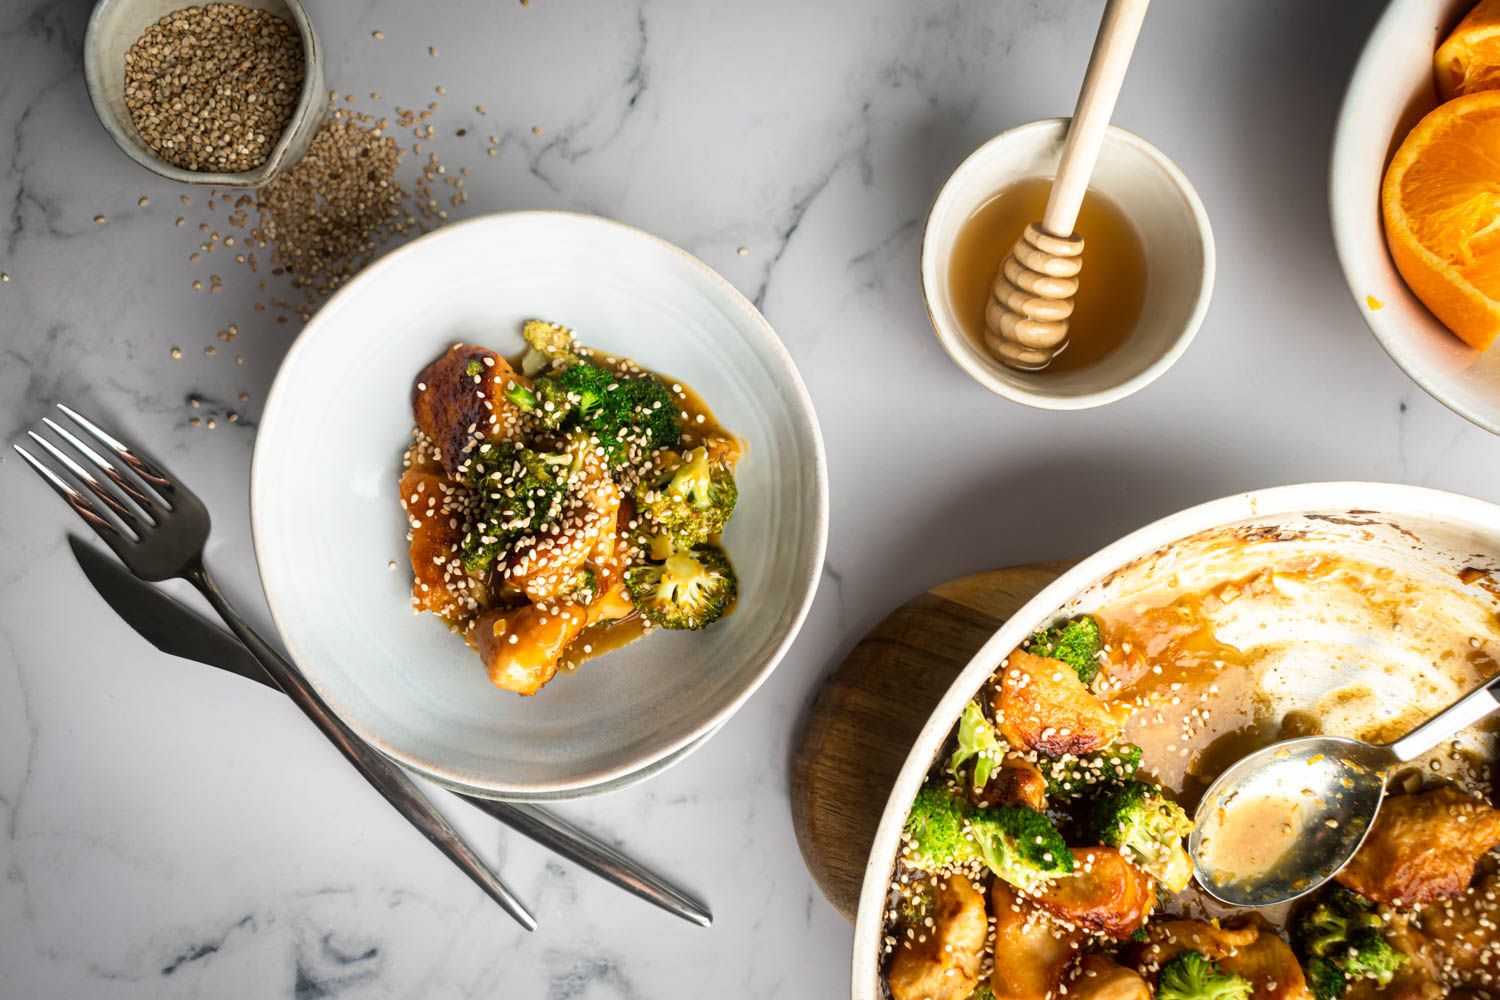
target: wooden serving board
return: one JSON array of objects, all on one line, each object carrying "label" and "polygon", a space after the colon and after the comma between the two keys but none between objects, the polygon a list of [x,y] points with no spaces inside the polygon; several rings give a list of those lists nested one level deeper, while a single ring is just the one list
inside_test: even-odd
[{"label": "wooden serving board", "polygon": [[854,919],[869,850],[889,792],[915,738],[939,700],[975,652],[1012,613],[1074,563],[1070,560],[1031,564],[967,576],[932,588],[896,609],[859,642],[829,678],[813,706],[793,760],[792,807],[794,826],[805,863],[825,896],[847,919]]}]

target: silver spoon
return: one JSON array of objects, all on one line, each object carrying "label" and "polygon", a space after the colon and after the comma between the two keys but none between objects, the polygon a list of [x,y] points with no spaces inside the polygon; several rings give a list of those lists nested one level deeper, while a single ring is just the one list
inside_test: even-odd
[{"label": "silver spoon", "polygon": [[1199,884],[1211,895],[1231,905],[1261,907],[1285,903],[1313,890],[1332,878],[1356,853],[1374,824],[1391,771],[1398,765],[1414,759],[1500,708],[1499,676],[1484,683],[1395,742],[1379,745],[1336,736],[1309,736],[1279,742],[1246,756],[1220,775],[1208,789],[1198,807],[1188,845]]}]

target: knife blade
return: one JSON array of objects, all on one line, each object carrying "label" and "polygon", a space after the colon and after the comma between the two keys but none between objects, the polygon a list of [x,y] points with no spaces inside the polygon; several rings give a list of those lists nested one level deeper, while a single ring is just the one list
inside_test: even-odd
[{"label": "knife blade", "polygon": [[220,668],[280,692],[247,649],[232,636],[163,591],[139,580],[117,561],[70,533],[67,540],[86,577],[105,601],[128,625],[160,651]]},{"label": "knife blade", "polygon": [[[87,579],[112,610],[148,642],[165,653],[219,668],[279,691],[246,648],[235,638],[160,589],[135,577],[112,557],[70,533],[68,542]],[[689,922],[706,927],[712,924],[712,915],[705,906],[649,872],[612,847],[534,804],[493,800],[452,792],[459,798],[558,855],[568,859],[613,884]]]}]

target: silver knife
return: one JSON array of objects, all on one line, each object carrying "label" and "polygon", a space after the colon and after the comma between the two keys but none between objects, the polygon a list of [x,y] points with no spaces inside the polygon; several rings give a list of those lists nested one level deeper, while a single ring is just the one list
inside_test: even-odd
[{"label": "silver knife", "polygon": [[[160,651],[222,669],[279,691],[245,647],[233,637],[166,593],[130,574],[111,557],[71,534],[68,541],[86,577],[109,606],[138,633]],[[689,922],[706,927],[712,924],[712,915],[705,906],[649,872],[608,845],[541,808],[528,803],[504,802],[453,793],[463,800],[553,852],[637,896]]]}]

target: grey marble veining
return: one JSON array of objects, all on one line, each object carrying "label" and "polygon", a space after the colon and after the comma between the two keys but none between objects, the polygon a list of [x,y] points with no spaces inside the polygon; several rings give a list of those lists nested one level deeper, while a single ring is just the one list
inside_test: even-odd
[{"label": "grey marble veining", "polygon": [[[818,682],[863,631],[909,594],[943,579],[1004,564],[1086,552],[1162,513],[1243,488],[1319,479],[1403,480],[1500,500],[1497,442],[1431,401],[1383,357],[1342,284],[1329,237],[1325,199],[1327,148],[1342,86],[1379,3],[1157,0],[1116,117],[1175,157],[1199,188],[1216,228],[1220,265],[1216,297],[1198,341],[1174,371],[1140,395],[1100,412],[1043,415],[992,398],[951,365],[928,330],[915,279],[921,220],[943,176],[970,150],[1003,127],[1070,110],[1072,89],[1048,84],[1054,66],[1082,68],[1101,6],[1096,0],[875,0],[692,2],[314,0],[330,83],[365,109],[439,101],[437,150],[450,169],[469,166],[468,201],[453,217],[530,206],[594,211],[649,229],[703,257],[759,304],[796,357],[818,406],[828,446],[835,518],[822,590],[802,636],[775,676],[706,748],[646,785],[558,810],[617,841],[712,903],[717,923],[706,931],[676,921],[555,860],[458,805],[452,813],[538,914],[542,930],[527,936],[418,840],[281,699],[257,687],[154,653],[89,592],[62,544],[69,516],[14,458],[0,464],[0,997],[509,997],[555,1000],[836,997],[847,988],[850,931],[806,876],[792,833],[787,798],[791,742]],[[84,0],[9,0],[0,7],[0,272],[0,436],[11,442],[58,398],[80,402],[152,444],[208,501],[217,524],[210,556],[232,595],[266,622],[250,555],[245,492],[255,421],[270,378],[298,328],[252,312],[254,282],[226,261],[189,265],[202,203],[126,161],[93,120],[81,76]],[[213,272],[224,276],[222,294],[192,291]],[[230,321],[242,331],[232,346],[213,336]]]}]

